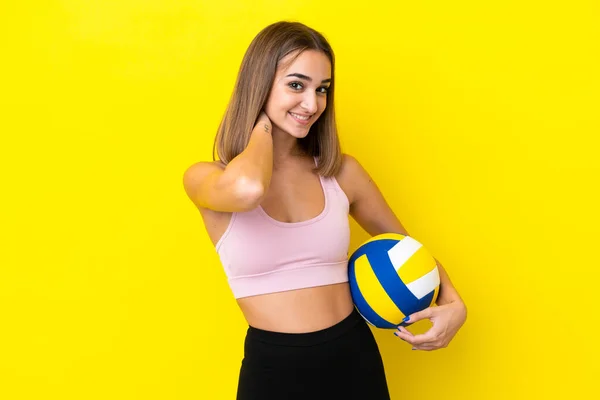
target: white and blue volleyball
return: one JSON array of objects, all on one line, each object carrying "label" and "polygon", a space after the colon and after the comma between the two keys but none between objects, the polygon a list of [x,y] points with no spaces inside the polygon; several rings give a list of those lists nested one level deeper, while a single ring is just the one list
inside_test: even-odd
[{"label": "white and blue volleyball", "polygon": [[434,305],[439,291],[440,281],[438,268],[435,259],[421,243],[411,237],[395,233],[388,233],[375,236],[361,245],[350,257],[348,266],[349,280],[352,297],[357,310],[368,323],[376,327],[394,329],[401,324],[404,317]]}]

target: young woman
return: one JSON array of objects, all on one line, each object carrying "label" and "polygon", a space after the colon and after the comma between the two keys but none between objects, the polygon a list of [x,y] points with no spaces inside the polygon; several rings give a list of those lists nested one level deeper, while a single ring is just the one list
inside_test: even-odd
[{"label": "young woman", "polygon": [[[389,399],[382,359],[370,329],[354,308],[349,289],[347,270],[350,215],[371,235],[389,232],[407,233],[368,174],[354,157],[341,153],[336,128],[334,108],[334,53],[325,38],[313,29],[297,22],[278,22],[263,29],[250,44],[243,60],[233,94],[215,139],[218,161],[195,163],[184,173],[184,186],[187,194],[200,211],[209,236],[216,247],[233,293],[248,324],[237,394],[238,400],[343,399]],[[409,324],[426,317],[433,321],[431,329],[423,335],[414,335],[401,325],[394,333],[418,350],[431,350],[446,347],[466,319],[466,308],[443,268],[438,262],[441,284],[437,305],[410,316]]]}]

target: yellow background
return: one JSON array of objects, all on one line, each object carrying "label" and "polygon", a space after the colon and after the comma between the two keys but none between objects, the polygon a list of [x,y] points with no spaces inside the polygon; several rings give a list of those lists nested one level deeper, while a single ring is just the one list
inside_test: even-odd
[{"label": "yellow background", "polygon": [[[10,1],[0,4],[0,186],[0,399],[234,399],[246,325],[236,306],[198,213],[182,191],[181,173],[193,162],[210,159],[213,137],[230,94],[243,53],[256,32],[279,19],[297,19],[325,33],[337,53],[337,114],[343,150],[356,156],[371,173],[407,229],[445,265],[469,308],[469,320],[446,350],[416,352],[389,331],[377,331],[393,399],[528,399],[552,396],[584,397],[596,390],[598,348],[597,321],[597,248],[600,110],[598,1],[391,1],[387,2],[118,0]],[[353,224],[352,250],[368,237]],[[427,330],[428,320],[413,326],[414,333]]]}]

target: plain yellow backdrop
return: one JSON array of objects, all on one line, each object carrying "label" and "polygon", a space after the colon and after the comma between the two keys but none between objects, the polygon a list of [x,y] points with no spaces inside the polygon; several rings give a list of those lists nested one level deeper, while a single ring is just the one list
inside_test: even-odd
[{"label": "plain yellow backdrop", "polygon": [[[468,321],[447,349],[430,352],[413,351],[389,331],[376,330],[393,399],[528,399],[561,396],[585,398],[597,390],[598,356],[597,265],[600,105],[598,1],[388,1],[384,2],[306,1],[104,0],[12,1],[0,4],[0,230],[0,399],[234,399],[246,325],[236,306],[199,215],[183,191],[181,176],[189,164],[210,158],[214,134],[229,97],[243,53],[255,34],[269,23],[282,19],[299,20],[326,34],[337,54],[337,116],[343,150],[357,157],[370,172],[404,225],[443,263],[469,308]],[[351,251],[368,236],[354,223]],[[427,320],[413,326],[413,332],[423,332],[431,326]]]}]

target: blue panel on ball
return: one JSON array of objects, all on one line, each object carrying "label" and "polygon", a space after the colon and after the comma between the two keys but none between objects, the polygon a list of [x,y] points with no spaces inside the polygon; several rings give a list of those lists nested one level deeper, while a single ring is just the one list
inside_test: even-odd
[{"label": "blue panel on ball", "polygon": [[401,310],[404,315],[408,315],[412,313],[410,310],[412,304],[416,304],[418,300],[406,286],[399,276],[392,263],[387,252],[398,243],[398,241],[389,239],[383,239],[367,243],[361,251],[364,254],[366,254],[375,274],[383,288],[395,305]]},{"label": "blue panel on ball", "polygon": [[432,302],[435,291],[432,291],[426,295],[421,299],[417,301],[413,307],[409,307],[413,309],[411,310],[407,310],[408,312],[412,314],[412,313],[420,311],[430,306],[431,302]]},{"label": "blue panel on ball", "polygon": [[380,317],[368,304],[357,286],[354,264],[353,260],[349,265],[349,274],[350,278],[349,281],[352,298],[361,315],[369,322],[376,327],[381,328],[395,329],[397,326]]}]

